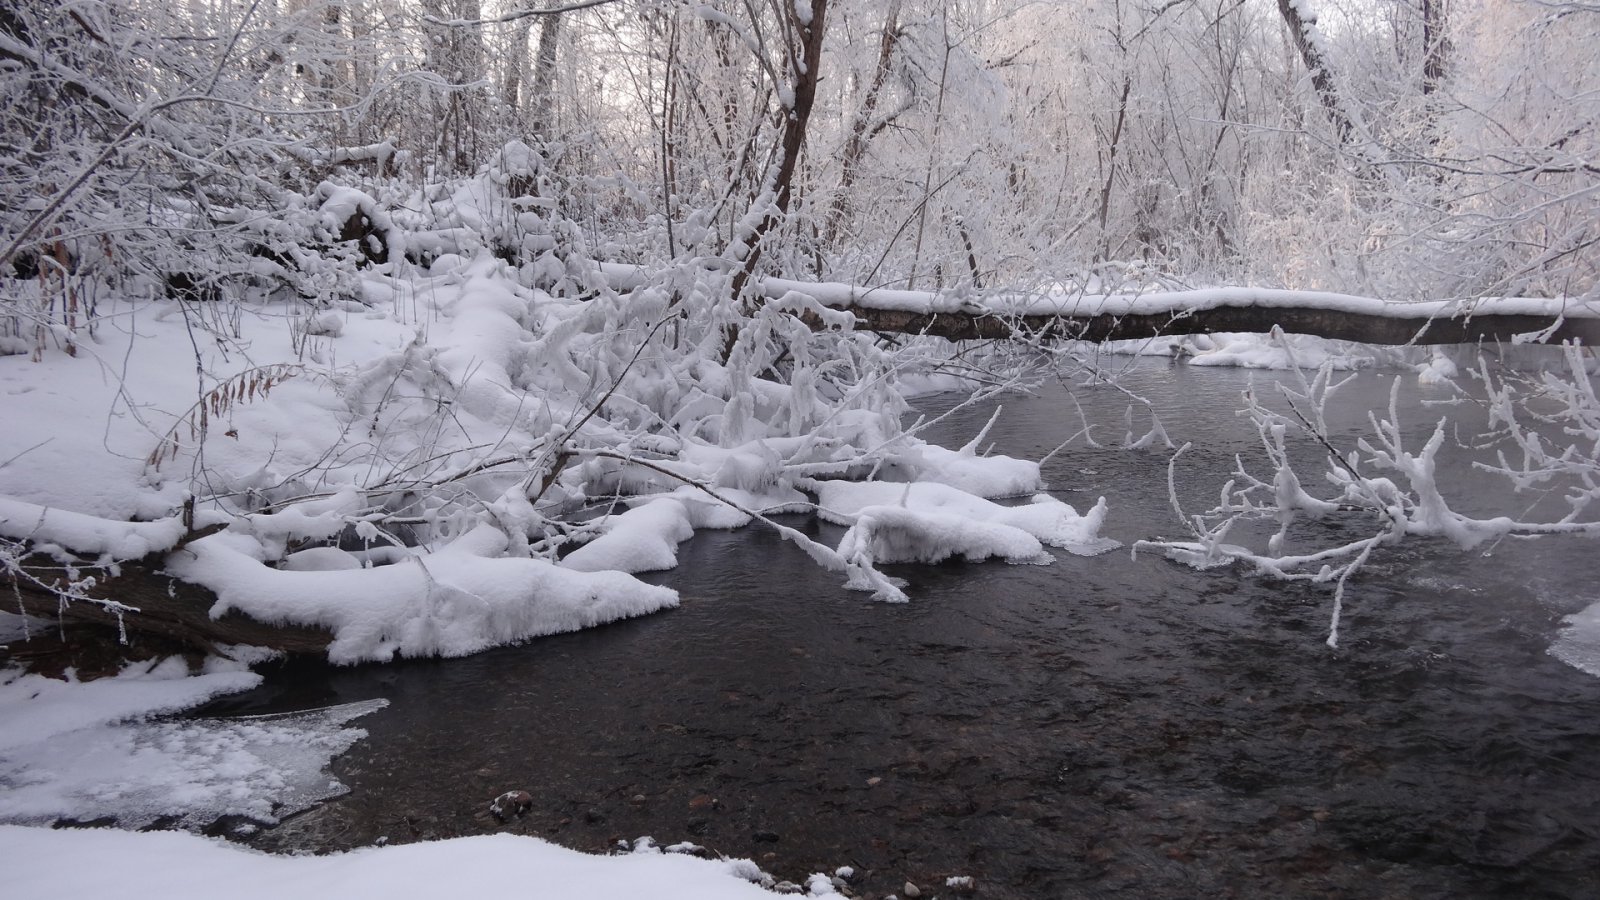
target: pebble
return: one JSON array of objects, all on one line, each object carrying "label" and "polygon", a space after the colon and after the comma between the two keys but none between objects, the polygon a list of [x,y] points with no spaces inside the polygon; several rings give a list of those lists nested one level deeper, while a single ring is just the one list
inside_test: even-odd
[{"label": "pebble", "polygon": [[780,836],[776,832],[768,830],[757,830],[752,836],[754,841],[764,843],[775,843],[780,840]]},{"label": "pebble", "polygon": [[920,889],[914,883],[907,881],[903,887],[903,892],[906,897],[914,899],[920,897],[922,893]]},{"label": "pebble", "polygon": [[866,782],[867,786],[871,787],[876,785],[882,782],[882,778],[875,776],[870,778]]},{"label": "pebble", "polygon": [[647,798],[644,794],[637,794],[630,797],[630,802],[637,804],[646,802]]}]

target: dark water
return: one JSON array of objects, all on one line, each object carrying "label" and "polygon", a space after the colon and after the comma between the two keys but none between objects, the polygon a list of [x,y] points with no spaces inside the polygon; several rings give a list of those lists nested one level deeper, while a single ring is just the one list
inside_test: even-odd
[{"label": "dark water", "polygon": [[[1600,682],[1545,654],[1563,616],[1599,599],[1593,541],[1512,542],[1486,556],[1420,540],[1387,552],[1350,588],[1340,650],[1325,647],[1330,591],[1184,568],[1150,555],[1059,556],[1053,567],[958,563],[892,568],[911,583],[909,605],[883,605],[851,591],[764,529],[699,534],[680,548],[680,568],[654,578],[683,592],[682,609],[462,659],[340,669],[300,661],[274,670],[261,690],[211,707],[209,714],[292,709],[385,696],[392,706],[360,721],[371,734],[334,765],[353,793],[251,838],[263,850],[335,849],[510,829],[593,852],[642,835],[751,858],[782,879],[854,865],[857,895],[879,898],[910,880],[939,895],[946,875],[974,875],[980,897],[1594,898],[1600,895]],[[1213,503],[1233,453],[1251,450],[1254,430],[1231,414],[1249,373],[1142,364],[1123,383],[1155,402],[1173,439],[1198,444],[1180,464],[1179,491],[1194,511]],[[1167,451],[1086,450],[1080,442],[1047,463],[1046,478],[1082,510],[1103,494],[1112,505],[1107,533],[1126,542],[1179,530],[1165,492]],[[1034,398],[1006,398],[995,452],[1037,459],[1080,426],[1077,410],[1058,386]],[[1121,442],[1126,397],[1110,388],[1075,389],[1102,443]],[[484,813],[488,800],[508,789],[529,790],[535,802],[527,818],[502,827]],[[1369,404],[1387,404],[1387,382],[1373,376],[1341,405],[1342,431],[1359,425]],[[989,408],[964,411],[932,437],[959,446],[988,418]],[[1470,410],[1421,410],[1414,385],[1404,396],[1420,439],[1442,411],[1471,420]],[[1504,502],[1498,493],[1481,489],[1452,493],[1463,512]],[[827,542],[841,530],[808,524]]]}]

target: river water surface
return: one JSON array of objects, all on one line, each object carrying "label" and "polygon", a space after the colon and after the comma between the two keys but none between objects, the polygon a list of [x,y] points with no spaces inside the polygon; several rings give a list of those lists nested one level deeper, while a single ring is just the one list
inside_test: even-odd
[{"label": "river water surface", "polygon": [[[1547,655],[1564,616],[1600,599],[1594,541],[1513,541],[1470,553],[1420,540],[1383,552],[1348,591],[1340,649],[1325,647],[1332,592],[1221,571],[1199,572],[1127,548],[1090,559],[1059,553],[1052,567],[964,563],[886,568],[911,582],[905,606],[872,602],[760,527],[699,534],[681,546],[679,568],[650,578],[682,592],[681,609],[459,659],[341,668],[301,660],[268,668],[262,689],[209,706],[207,716],[282,711],[381,697],[391,706],[360,721],[371,735],[334,764],[352,793],[247,839],[262,850],[325,850],[508,830],[595,852],[643,835],[752,859],[781,879],[852,865],[855,894],[879,899],[911,881],[936,896],[949,875],[972,875],[980,897],[1592,898],[1600,895],[1600,681]],[[1174,442],[1196,444],[1179,462],[1178,492],[1192,512],[1213,504],[1234,456],[1254,448],[1253,428],[1234,414],[1241,389],[1279,376],[1157,362],[1136,364],[1121,384],[1153,402]],[[1112,510],[1104,533],[1125,542],[1181,532],[1166,489],[1168,450],[1091,449],[1078,440],[1044,466],[1056,495],[1083,510],[1105,495]],[[994,452],[1037,460],[1083,424],[1065,385],[1005,400]],[[1123,442],[1126,395],[1114,387],[1070,387],[1107,448]],[[1418,447],[1441,414],[1475,426],[1472,408],[1419,406],[1446,395],[1407,378],[1401,405]],[[1340,400],[1339,442],[1349,446],[1371,407],[1386,406],[1391,375],[1369,374]],[[1466,480],[1456,459],[1446,493],[1463,513],[1529,506],[1483,479]],[[993,404],[952,415],[930,439],[959,447],[987,420]],[[533,795],[530,814],[503,827],[485,813],[489,799],[514,788]],[[843,530],[797,517],[789,521],[834,544]],[[938,413],[956,401],[932,397],[921,408]],[[1134,437],[1149,429],[1146,412],[1133,416]]]}]

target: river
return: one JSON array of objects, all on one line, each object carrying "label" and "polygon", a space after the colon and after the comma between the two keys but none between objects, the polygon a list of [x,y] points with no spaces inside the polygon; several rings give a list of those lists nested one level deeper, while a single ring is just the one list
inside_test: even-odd
[{"label": "river", "polygon": [[[334,764],[350,794],[245,839],[262,850],[326,850],[508,830],[595,852],[644,835],[753,859],[781,879],[854,866],[856,895],[879,898],[912,881],[933,896],[951,875],[972,875],[981,897],[1600,897],[1600,682],[1547,654],[1564,617],[1600,599],[1593,541],[1510,541],[1469,553],[1429,540],[1385,550],[1349,587],[1339,649],[1325,647],[1332,592],[1224,571],[1197,572],[1151,554],[1057,555],[1054,566],[962,563],[885,568],[910,582],[908,605],[873,603],[760,526],[735,532],[702,532],[681,547],[679,568],[650,578],[682,592],[679,610],[457,659],[337,669],[306,659],[267,667],[264,687],[208,706],[205,716],[280,711],[383,697],[391,706],[360,721],[370,735]],[[1182,531],[1167,497],[1167,449],[1121,450],[1128,390],[1152,400],[1171,439],[1196,445],[1179,461],[1178,492],[1192,512],[1213,504],[1235,454],[1252,452],[1255,431],[1233,412],[1246,385],[1271,386],[1275,373],[1204,369],[1158,360],[1132,364],[1117,388],[1068,382],[1004,399],[994,452],[1037,460],[1082,425],[1068,385],[1106,450],[1074,442],[1044,467],[1056,495],[1084,510],[1103,494],[1111,506],[1105,534],[1126,542]],[[1368,373],[1340,398],[1335,433],[1346,445],[1387,397],[1392,374]],[[1447,493],[1467,513],[1532,502],[1468,475],[1458,453],[1444,464]],[[1424,407],[1447,393],[1405,378],[1401,412],[1418,445],[1441,414],[1475,428],[1473,407]],[[992,404],[959,411],[928,437],[961,445],[988,419]],[[516,788],[533,795],[530,814],[502,827],[484,812],[493,796]],[[843,530],[796,516],[788,521],[831,544]],[[938,396],[919,404],[923,412],[947,410],[955,400]],[[1134,436],[1148,429],[1148,413],[1134,414]]]}]

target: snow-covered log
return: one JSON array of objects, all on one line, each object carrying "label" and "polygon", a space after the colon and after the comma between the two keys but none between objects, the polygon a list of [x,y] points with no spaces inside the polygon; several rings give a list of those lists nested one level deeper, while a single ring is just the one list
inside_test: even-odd
[{"label": "snow-covered log", "polygon": [[[1229,332],[1269,333],[1274,329],[1332,339],[1387,345],[1431,345],[1486,342],[1553,343],[1576,339],[1592,345],[1600,342],[1600,307],[1546,298],[1494,298],[1470,301],[1394,302],[1337,293],[1233,287],[1127,295],[993,295],[978,300],[967,294],[868,289],[842,284],[814,284],[768,278],[762,288],[775,300],[793,292],[809,296],[828,307],[849,310],[857,318],[857,327],[882,332],[932,335],[952,340],[1042,338],[1104,341]],[[813,313],[801,315],[814,328],[825,327],[821,317]]]},{"label": "snow-covered log", "polygon": [[[1285,332],[1372,344],[1399,345],[1431,345],[1488,342],[1518,342],[1524,335],[1534,342],[1556,343],[1577,338],[1590,345],[1600,342],[1600,319],[1495,313],[1467,317],[1431,318],[1425,315],[1381,316],[1308,308],[1294,309],[1228,306],[1180,313],[1075,316],[1055,315],[1006,316],[1002,314],[953,312],[925,313],[856,307],[857,327],[882,332],[931,335],[952,340],[1000,339],[1035,336],[1095,341],[1155,338],[1181,335],[1234,332],[1269,333],[1276,327]],[[823,323],[813,315],[807,322],[818,328]]]},{"label": "snow-covered log", "polygon": [[[222,645],[251,645],[292,653],[324,653],[334,637],[326,628],[292,624],[267,624],[233,610],[215,619],[209,614],[218,597],[207,588],[171,577],[162,571],[159,556],[148,562],[142,560],[119,563],[114,571],[97,574],[92,584],[81,584],[86,570],[63,566],[44,554],[33,554],[20,560],[20,570],[0,571],[0,590],[11,596],[13,610],[53,620],[60,617],[75,621],[106,625],[132,632],[161,634],[208,651]],[[77,581],[73,594],[78,602],[65,603],[57,587],[64,588]]]}]

